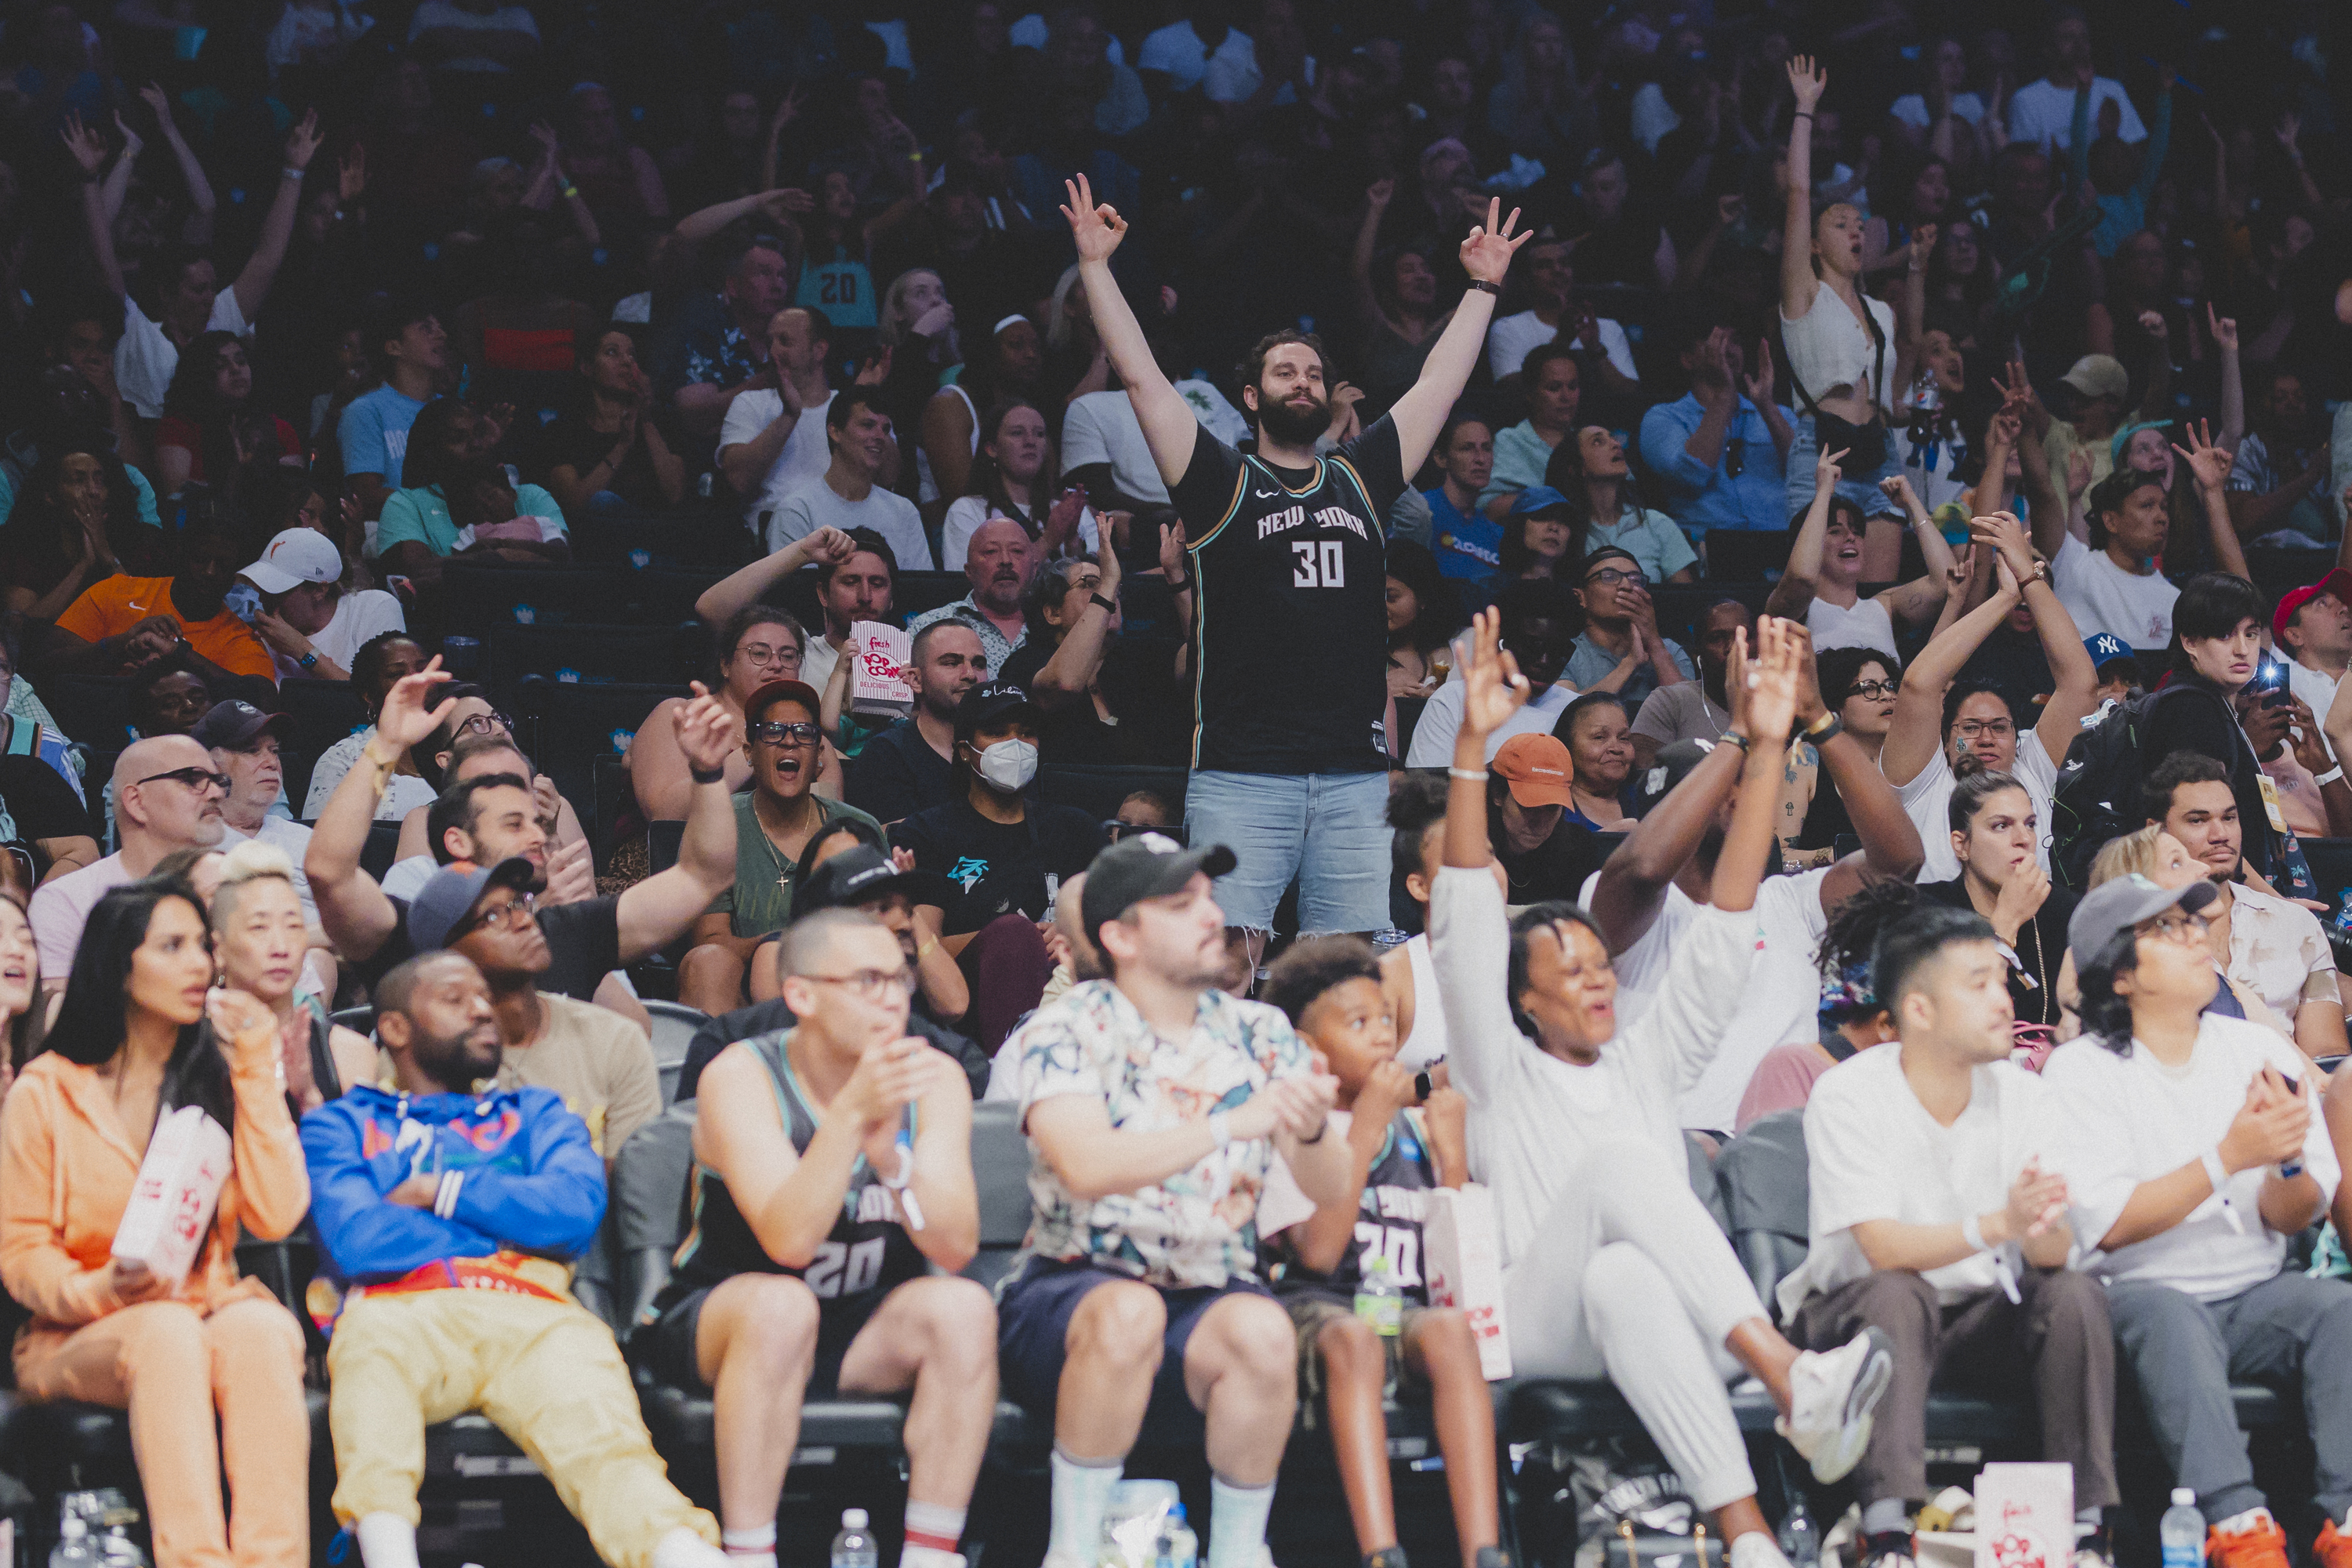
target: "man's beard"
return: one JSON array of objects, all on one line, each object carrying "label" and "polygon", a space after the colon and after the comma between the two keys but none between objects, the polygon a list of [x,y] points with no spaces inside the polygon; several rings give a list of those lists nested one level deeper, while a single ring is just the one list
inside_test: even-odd
[{"label": "man's beard", "polygon": [[415,1063],[450,1092],[467,1092],[474,1083],[497,1072],[502,1053],[486,1049],[480,1057],[475,1054],[470,1044],[471,1028],[444,1040],[419,1036],[411,1050]]},{"label": "man's beard", "polygon": [[1329,428],[1330,410],[1327,401],[1316,399],[1310,409],[1302,410],[1285,401],[1265,399],[1262,392],[1258,414],[1261,440],[1269,437],[1286,446],[1309,445]]}]

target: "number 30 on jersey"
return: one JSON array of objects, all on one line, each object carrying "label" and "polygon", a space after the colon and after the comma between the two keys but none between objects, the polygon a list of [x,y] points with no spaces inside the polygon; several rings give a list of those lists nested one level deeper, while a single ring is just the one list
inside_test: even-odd
[{"label": "number 30 on jersey", "polygon": [[1305,588],[1338,588],[1345,585],[1344,557],[1344,540],[1295,541],[1289,545],[1293,552],[1294,586]]}]

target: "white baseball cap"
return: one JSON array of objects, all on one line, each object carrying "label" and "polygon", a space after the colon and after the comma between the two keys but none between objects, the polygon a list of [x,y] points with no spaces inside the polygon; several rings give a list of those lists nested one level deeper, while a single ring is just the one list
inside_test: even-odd
[{"label": "white baseball cap", "polygon": [[282,595],[304,583],[332,583],[341,578],[342,563],[338,548],[324,534],[306,527],[294,527],[279,532],[269,542],[259,559],[238,574],[266,594]]}]

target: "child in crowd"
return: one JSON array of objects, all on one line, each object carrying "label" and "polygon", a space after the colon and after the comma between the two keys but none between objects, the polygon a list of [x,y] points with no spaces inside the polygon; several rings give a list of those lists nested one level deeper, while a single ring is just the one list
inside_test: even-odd
[{"label": "child in crowd", "polygon": [[[1330,1126],[1347,1140],[1355,1172],[1348,1203],[1317,1207],[1277,1161],[1259,1203],[1258,1226],[1267,1271],[1298,1330],[1300,1384],[1307,1421],[1326,1420],[1365,1568],[1403,1568],[1389,1471],[1383,1392],[1391,1380],[1431,1393],[1465,1568],[1503,1568],[1509,1559],[1498,1547],[1492,1406],[1475,1340],[1459,1310],[1429,1307],[1422,1241],[1428,1191],[1466,1182],[1466,1103],[1457,1090],[1434,1087],[1400,1064],[1394,1016],[1370,945],[1350,936],[1299,942],[1271,967],[1263,999],[1285,1012],[1302,1040],[1323,1056],[1339,1085]],[[1353,1298],[1375,1258],[1384,1258],[1404,1301],[1402,1331],[1385,1340],[1352,1310]]]}]

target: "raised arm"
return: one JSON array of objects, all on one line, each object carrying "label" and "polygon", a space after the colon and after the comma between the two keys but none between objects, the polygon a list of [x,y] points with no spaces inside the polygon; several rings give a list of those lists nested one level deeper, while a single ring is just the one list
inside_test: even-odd
[{"label": "raised arm", "polygon": [[106,161],[106,146],[99,131],[84,125],[78,113],[67,114],[61,137],[80,181],[85,232],[100,283],[119,299],[127,292],[111,237],[111,228],[100,183],[100,172]]},{"label": "raised arm", "polygon": [[1816,463],[1816,488],[1781,577],[1768,598],[1765,614],[1801,620],[1806,616],[1824,563],[1826,523],[1842,471],[1839,463],[1847,453],[1843,450],[1818,453]]},{"label": "raised arm", "polygon": [[1043,710],[1053,711],[1090,700],[1090,689],[1100,672],[1108,647],[1111,616],[1097,600],[1118,603],[1122,569],[1118,551],[1107,540],[1099,554],[1100,581],[1095,592],[1063,634],[1061,642],[1037,673],[1031,686],[1032,698]]},{"label": "raised arm", "polygon": [[1397,429],[1403,472],[1410,477],[1427,459],[1442,426],[1475,368],[1512,255],[1534,235],[1532,229],[1512,237],[1520,214],[1516,208],[1505,218],[1495,197],[1485,224],[1472,226],[1457,255],[1473,284],[1427,356],[1413,385],[1391,405],[1389,416]]},{"label": "raised arm", "polygon": [[192,209],[182,237],[187,244],[201,245],[211,241],[217,202],[200,160],[179,132],[173,116],[171,100],[160,85],[152,82],[139,93],[152,112],[184,182]]},{"label": "raised arm", "polygon": [[2234,456],[2246,430],[2240,338],[2235,319],[2219,317],[2208,301],[2209,331],[2219,354],[2220,396],[2221,418],[2221,445]]},{"label": "raised arm", "polygon": [[2018,593],[2032,616],[2037,634],[2056,685],[2033,729],[2053,763],[2063,761],[2083,721],[2095,707],[2096,671],[2078,627],[2050,584],[2046,564],[2035,559],[2021,525],[2013,515],[2004,512],[1971,520],[1972,538],[1997,552],[1996,570],[2005,593]]},{"label": "raised arm", "polygon": [[1802,628],[1784,619],[1767,616],[1758,621],[1759,654],[1752,662],[1745,658],[1744,639],[1737,637],[1727,686],[1736,684],[1746,692],[1741,719],[1752,729],[1753,743],[1743,748],[1741,787],[1714,870],[1706,901],[1716,910],[1736,914],[1752,909],[1772,842],[1780,782],[1806,660]]},{"label": "raised arm", "polygon": [[1926,572],[1917,579],[1887,591],[1880,596],[1893,613],[1914,625],[1932,621],[1948,601],[1947,571],[1955,564],[1951,550],[1906,476],[1899,474],[1879,482],[1881,490],[1902,507],[1922,551]]},{"label": "raised arm", "polygon": [[1914,878],[1925,858],[1918,830],[1874,758],[1856,739],[1841,729],[1822,739],[1812,731],[1829,717],[1820,694],[1809,634],[1792,623],[1790,635],[1798,645],[1800,674],[1795,721],[1801,729],[1801,738],[1813,741],[1827,786],[1836,788],[1863,847],[1832,866],[1819,893],[1824,910],[1832,909],[1871,881]]},{"label": "raised arm", "polygon": [[[811,562],[839,563],[855,552],[852,540],[839,529],[823,527],[743,567],[705,590],[695,603],[695,614],[708,624],[718,626],[741,609],[759,601],[763,594]],[[810,629],[811,636],[820,635],[822,627]]]},{"label": "raised arm", "polygon": [[1363,213],[1350,250],[1349,277],[1357,310],[1368,328],[1389,324],[1371,275],[1380,225],[1394,194],[1394,179],[1383,179],[1374,182],[1366,191]]},{"label": "raised arm", "polygon": [[693,785],[677,864],[635,884],[619,895],[616,912],[621,962],[630,963],[685,935],[703,911],[735,882],[737,826],[731,797],[725,785],[725,764],[740,746],[740,720],[699,682],[695,682],[693,699],[672,710],[671,719],[678,748],[686,757]]},{"label": "raised arm", "polygon": [[322,927],[341,957],[356,961],[373,956],[391,935],[398,916],[393,903],[359,863],[376,808],[403,752],[434,732],[453,707],[455,699],[431,702],[433,689],[450,679],[436,655],[422,671],[394,683],[379,712],[374,734],[331,795],[315,825],[302,862]]},{"label": "raised arm", "polygon": [[283,146],[284,164],[270,207],[263,219],[252,256],[233,284],[237,308],[248,323],[257,318],[287,251],[300,203],[305,173],[322,139],[318,128],[318,113],[313,108],[289,131]]},{"label": "raised arm", "polygon": [[1942,744],[1942,703],[1946,689],[1983,641],[2019,601],[2015,582],[2004,576],[1996,591],[1924,647],[1904,675],[1889,731],[1879,759],[1886,778],[1899,788],[1917,776]]},{"label": "raised arm", "polygon": [[2251,573],[2228,502],[2226,482],[2233,462],[2230,454],[2212,439],[2210,420],[2184,429],[2194,446],[2186,447],[2175,444],[2174,450],[2186,460],[2196,483],[2218,569],[2251,580]]},{"label": "raised arm", "polygon": [[1125,388],[1164,482],[1172,489],[1188,470],[1200,427],[1190,407],[1159,367],[1141,328],[1110,269],[1108,261],[1126,234],[1127,223],[1109,204],[1096,205],[1086,174],[1065,183],[1069,201],[1061,210],[1071,226],[1079,258],[1080,279],[1097,335]]},{"label": "raised arm", "polygon": [[1780,268],[1780,311],[1784,320],[1800,320],[1811,309],[1820,283],[1811,267],[1812,237],[1811,140],[1814,111],[1826,86],[1826,69],[1801,54],[1789,61],[1785,69],[1797,103],[1790,128],[1784,179],[1785,205]]}]

